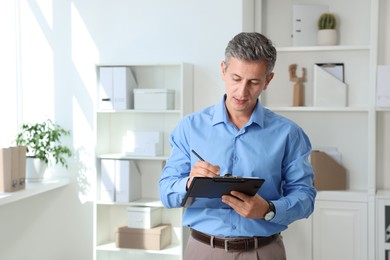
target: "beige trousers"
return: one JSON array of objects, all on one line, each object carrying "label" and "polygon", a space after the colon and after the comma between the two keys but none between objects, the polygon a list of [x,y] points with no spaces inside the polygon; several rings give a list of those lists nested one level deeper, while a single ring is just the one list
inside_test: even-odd
[{"label": "beige trousers", "polygon": [[190,236],[185,252],[184,256],[184,260],[286,260],[286,255],[284,245],[281,237],[276,239],[269,244],[265,246],[255,249],[248,251],[231,251],[227,252],[223,249],[217,248],[213,248],[209,245],[202,243]]}]

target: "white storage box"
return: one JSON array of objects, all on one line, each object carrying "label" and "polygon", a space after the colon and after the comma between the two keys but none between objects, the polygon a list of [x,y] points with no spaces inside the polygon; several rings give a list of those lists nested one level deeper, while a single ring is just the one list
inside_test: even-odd
[{"label": "white storage box", "polygon": [[170,89],[134,89],[134,109],[139,110],[169,110],[174,109],[174,90]]},{"label": "white storage box", "polygon": [[149,229],[157,226],[161,224],[162,220],[161,212],[161,208],[155,207],[128,207],[127,212],[128,210],[128,227],[131,228],[142,228]]},{"label": "white storage box", "polygon": [[122,150],[125,155],[146,156],[157,156],[163,154],[163,133],[156,131],[127,131],[127,134],[123,138]]}]

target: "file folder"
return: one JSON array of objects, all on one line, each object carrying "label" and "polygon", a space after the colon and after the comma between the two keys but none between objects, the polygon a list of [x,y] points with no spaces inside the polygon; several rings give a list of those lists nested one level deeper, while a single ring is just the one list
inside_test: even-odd
[{"label": "file folder", "polygon": [[345,107],[347,104],[347,86],[344,82],[344,64],[340,63],[318,63],[314,65],[314,85],[313,94],[314,92],[313,105],[316,106],[322,106]]},{"label": "file folder", "polygon": [[311,164],[315,175],[314,180],[314,185],[317,190],[347,190],[347,182],[346,169],[339,163],[326,153],[321,151],[312,151],[310,158]]}]

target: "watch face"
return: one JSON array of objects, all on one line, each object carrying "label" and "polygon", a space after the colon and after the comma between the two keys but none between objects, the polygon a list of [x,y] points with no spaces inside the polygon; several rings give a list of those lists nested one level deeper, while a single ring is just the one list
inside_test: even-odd
[{"label": "watch face", "polygon": [[268,212],[265,216],[264,219],[267,220],[267,221],[272,220],[275,215],[276,214],[272,211]]}]

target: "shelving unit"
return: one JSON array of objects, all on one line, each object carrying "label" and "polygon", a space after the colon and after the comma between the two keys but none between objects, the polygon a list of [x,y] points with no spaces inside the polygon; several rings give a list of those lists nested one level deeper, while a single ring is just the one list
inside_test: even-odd
[{"label": "shelving unit", "polygon": [[[294,4],[300,4],[300,1],[278,1],[263,0],[261,7],[262,12],[261,31],[273,40],[277,47],[278,59],[275,69],[275,76],[268,90],[262,95],[262,101],[267,107],[292,119],[302,126],[311,139],[313,147],[334,146],[341,152],[344,165],[349,171],[349,190],[355,190],[375,194],[375,168],[371,168],[375,159],[375,144],[371,141],[375,139],[375,125],[370,124],[376,120],[375,104],[376,68],[372,64],[376,65],[377,45],[376,31],[378,7],[378,1],[360,1],[354,5],[354,11],[351,15],[349,1],[314,1],[309,4],[321,4],[328,5],[331,12],[335,12],[339,20],[339,44],[334,46],[292,46],[292,41],[290,37],[292,30],[292,8]],[[313,107],[313,67],[315,63],[344,63],[345,74],[345,81],[348,86],[347,107]],[[288,65],[298,63],[297,75],[304,66],[307,70],[307,80],[304,84],[305,90],[305,107],[292,107],[292,90],[293,82],[289,81]],[[280,26],[282,22],[287,26]],[[360,27],[357,31],[355,27]]]},{"label": "shelving unit", "polygon": [[[121,64],[106,64],[98,66],[97,71],[100,66],[124,66],[130,68],[137,82],[137,88],[175,89],[174,106],[173,110],[98,110],[96,118],[96,129],[97,183],[100,183],[100,159],[132,160],[136,164],[141,174],[141,182],[142,198],[128,203],[104,202],[99,199],[99,188],[97,194],[95,216],[95,256],[96,260],[117,259],[127,259],[131,258],[138,259],[183,259],[183,246],[186,242],[188,236],[187,232],[182,226],[182,219],[183,209],[165,209],[160,201],[158,183],[164,162],[170,154],[169,135],[180,119],[193,110],[193,73],[191,64],[143,64],[139,65]],[[127,209],[130,206],[153,207],[162,207],[162,223],[172,225],[172,242],[170,246],[161,250],[146,250],[117,248],[115,244],[115,229],[120,226],[127,226]],[[128,156],[122,154],[122,138],[128,130],[137,131],[163,131],[163,156]]]},{"label": "shelving unit", "polygon": [[[376,79],[377,57],[379,0],[365,0],[352,3],[346,0],[336,1],[316,0],[306,4],[319,4],[328,5],[330,12],[335,13],[338,19],[339,44],[334,46],[292,46],[293,5],[303,3],[295,0],[262,0],[257,2],[260,12],[257,29],[271,39],[277,47],[278,55],[275,71],[275,76],[267,90],[262,95],[262,103],[268,108],[297,122],[307,133],[314,148],[335,147],[341,153],[342,163],[347,168],[348,186],[347,191],[319,191],[316,201],[315,212],[311,218],[292,225],[284,234],[287,253],[296,251],[295,235],[298,229],[304,236],[303,241],[313,241],[300,249],[298,255],[293,255],[291,259],[335,259],[332,253],[335,244],[344,244],[347,240],[348,244],[337,257],[341,259],[375,259],[375,198],[377,186],[377,168],[383,169],[381,179],[385,179],[385,173],[390,167],[377,152],[383,151],[388,155],[390,150],[377,142],[378,134],[382,137],[386,134],[376,125],[379,117],[379,124],[388,119],[390,114],[387,109],[377,109],[375,105],[376,99]],[[314,72],[313,68],[315,63],[344,63],[344,78],[347,85],[347,107],[315,107],[313,102]],[[305,107],[293,107],[292,102],[294,82],[290,82],[288,67],[295,62],[298,66],[296,75],[300,76],[302,67],[306,68],[308,74],[304,83]],[[328,236],[323,229],[332,230],[332,225],[341,221],[350,225],[344,226],[343,236]]]}]

